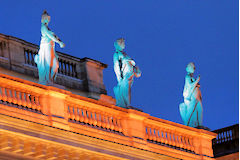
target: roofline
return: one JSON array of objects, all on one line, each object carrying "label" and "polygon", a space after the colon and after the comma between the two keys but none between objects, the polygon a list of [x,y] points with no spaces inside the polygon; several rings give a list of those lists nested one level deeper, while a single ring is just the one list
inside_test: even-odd
[{"label": "roofline", "polygon": [[[108,66],[108,65],[97,60],[95,60],[91,58],[86,57],[82,58],[77,57],[70,55],[69,54],[58,51],[56,51],[56,52],[66,56],[70,56],[72,58],[80,60],[78,61],[83,61],[90,60],[95,62],[99,64],[105,68],[109,67]],[[26,43],[38,48],[39,48],[39,45],[35,44],[19,38],[9,35],[8,35],[1,33],[0,32],[0,37],[4,37],[11,40],[15,40],[16,42],[16,40],[20,42],[21,43]]]}]

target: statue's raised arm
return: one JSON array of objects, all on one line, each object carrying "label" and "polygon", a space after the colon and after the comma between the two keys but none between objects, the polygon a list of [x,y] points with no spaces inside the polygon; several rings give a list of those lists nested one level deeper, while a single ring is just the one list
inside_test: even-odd
[{"label": "statue's raised arm", "polygon": [[192,62],[188,64],[186,68],[187,74],[185,78],[185,82],[183,94],[184,99],[184,103],[181,103],[179,107],[181,116],[183,121],[185,125],[189,126],[194,127],[202,126],[202,111],[203,113],[202,104],[202,99],[199,82],[200,80],[200,75],[195,81],[195,78],[193,76],[194,70],[195,72],[195,66]]},{"label": "statue's raised arm", "polygon": [[114,91],[116,100],[116,105],[122,107],[127,108],[129,105],[130,107],[131,95],[131,88],[133,81],[134,76],[136,77],[140,77],[141,73],[140,69],[136,66],[135,61],[128,56],[124,51],[125,45],[125,41],[123,38],[119,38],[114,44],[116,50],[113,57],[114,65],[114,70],[117,78],[118,84],[118,85],[114,87]]},{"label": "statue's raised arm", "polygon": [[55,51],[55,42],[58,43],[62,49],[65,45],[48,27],[49,21],[50,23],[50,17],[49,15],[45,10],[42,15],[41,22],[41,37],[40,48],[38,53],[39,54],[35,56],[35,59],[34,59],[37,65],[39,74],[39,83],[44,84],[52,84],[54,79],[56,78],[56,76],[58,69],[59,65],[58,61],[58,57]]},{"label": "statue's raised arm", "polygon": [[63,42],[62,42],[58,36],[56,36],[54,32],[53,32],[49,29],[48,25],[50,21],[50,17],[46,11],[44,11],[44,14],[43,12],[41,23],[42,21],[41,28],[42,39],[41,41],[47,42],[52,41],[58,43],[62,49],[65,46]]}]

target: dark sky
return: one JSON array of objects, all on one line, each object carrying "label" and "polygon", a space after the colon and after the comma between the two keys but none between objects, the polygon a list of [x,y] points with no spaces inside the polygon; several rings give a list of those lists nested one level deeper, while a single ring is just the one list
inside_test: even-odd
[{"label": "dark sky", "polygon": [[184,78],[186,74],[185,67],[191,61],[195,63],[196,67],[196,72],[194,76],[201,75],[200,81],[203,98],[203,124],[212,129],[217,129],[238,123],[239,109],[239,54],[238,49],[239,45],[238,14],[239,7],[238,0],[123,0],[119,1],[109,0],[50,0],[0,0],[0,33],[14,36],[36,44],[40,43],[40,34],[41,14],[45,8],[51,16],[51,20],[49,27],[65,42],[66,46],[63,50],[57,46],[57,50],[80,58],[87,57],[98,60],[109,65],[104,71],[104,81],[109,95],[114,97],[113,88],[117,83],[113,67],[113,58],[114,48],[113,44],[116,39],[122,37],[126,38],[126,53],[135,60],[142,72],[142,76],[138,79],[135,79],[132,89],[132,106],[140,108],[150,115],[182,124],[178,105],[183,102],[183,98],[182,93],[184,85]]}]

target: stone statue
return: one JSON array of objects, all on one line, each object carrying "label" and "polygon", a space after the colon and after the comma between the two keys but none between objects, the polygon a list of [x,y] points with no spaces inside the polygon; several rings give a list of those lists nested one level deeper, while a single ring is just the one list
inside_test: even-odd
[{"label": "stone statue", "polygon": [[123,51],[125,47],[125,40],[122,38],[121,38],[117,40],[116,41],[114,44],[116,50],[113,57],[114,65],[114,70],[117,78],[118,84],[118,85],[114,87],[114,92],[116,100],[116,105],[121,107],[128,108],[129,105],[130,107],[131,95],[131,87],[133,83],[133,79],[135,75],[135,77],[139,77],[141,76],[141,72],[139,68],[138,68],[133,60]]},{"label": "stone statue", "polygon": [[62,48],[66,45],[48,28],[48,24],[50,21],[50,17],[46,11],[44,11],[42,15],[41,22],[41,37],[40,48],[38,53],[39,54],[35,56],[34,60],[37,65],[39,74],[39,83],[44,84],[52,84],[56,77],[56,75],[59,66],[58,57],[55,51],[55,42],[57,42],[60,46]]},{"label": "stone statue", "polygon": [[187,74],[185,78],[185,84],[183,94],[184,99],[184,103],[181,103],[179,107],[180,111],[180,114],[185,125],[193,127],[197,127],[202,126],[202,116],[203,112],[202,103],[202,99],[199,82],[200,80],[200,75],[199,75],[196,80],[193,76],[194,70],[195,72],[195,66],[192,62],[188,64],[186,68]]}]

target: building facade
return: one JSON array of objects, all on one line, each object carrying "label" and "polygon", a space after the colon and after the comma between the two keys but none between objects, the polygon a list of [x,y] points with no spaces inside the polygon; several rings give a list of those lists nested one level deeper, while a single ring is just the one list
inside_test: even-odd
[{"label": "building facade", "polygon": [[50,86],[42,85],[37,83],[38,79],[37,68],[33,58],[37,54],[38,46],[17,38],[1,34],[0,37],[0,140],[0,159],[60,159],[87,159],[85,160],[104,159],[114,160],[120,159],[143,160],[175,160],[179,159],[194,160],[214,160],[212,145],[212,141],[217,134],[206,130],[193,128],[158,118],[152,116],[139,110],[122,108],[115,105],[115,101],[112,97],[108,96],[103,81],[103,76],[102,72],[106,65],[98,61],[87,58],[82,59],[58,52],[60,65],[56,82],[57,86]]}]

